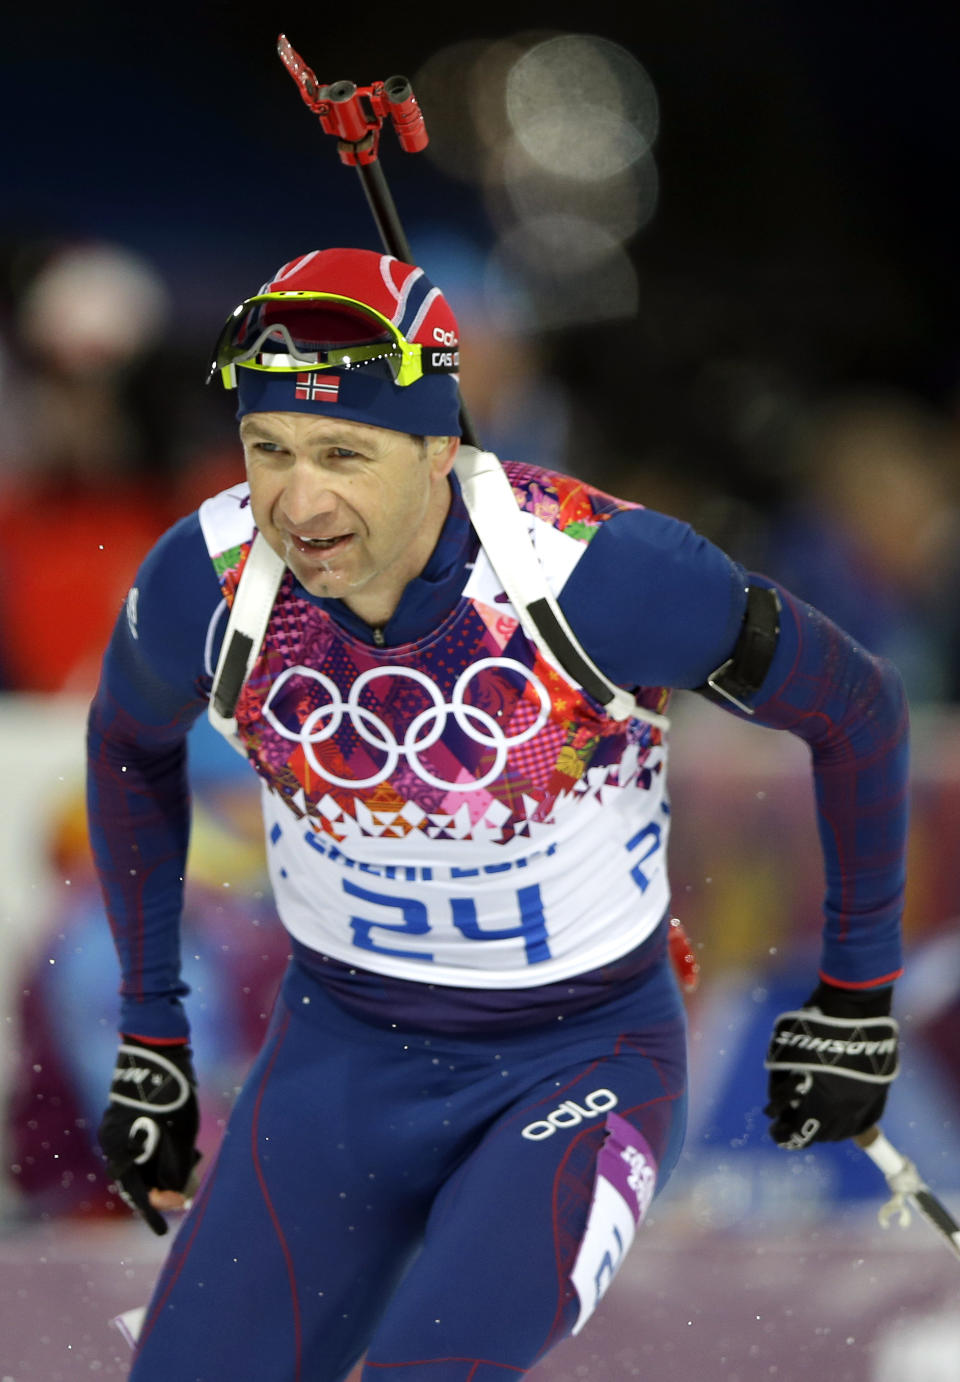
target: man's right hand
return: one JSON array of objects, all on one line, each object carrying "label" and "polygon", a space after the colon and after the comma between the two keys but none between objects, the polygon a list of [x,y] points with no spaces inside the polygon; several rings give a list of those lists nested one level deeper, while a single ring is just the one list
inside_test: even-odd
[{"label": "man's right hand", "polygon": [[177,1207],[200,1155],[194,1146],[199,1123],[195,1076],[189,1045],[153,1046],[130,1037],[122,1039],[110,1092],[110,1104],[98,1128],[98,1138],[121,1198],[142,1217],[158,1236],[167,1233],[167,1225],[159,1209]]}]

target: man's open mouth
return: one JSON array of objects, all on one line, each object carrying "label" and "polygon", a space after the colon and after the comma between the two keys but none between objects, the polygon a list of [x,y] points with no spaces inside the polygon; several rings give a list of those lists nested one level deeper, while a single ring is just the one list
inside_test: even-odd
[{"label": "man's open mouth", "polygon": [[301,552],[319,552],[328,551],[339,545],[348,541],[352,535],[348,533],[329,537],[317,538],[305,537],[291,532],[290,536],[296,549]]}]

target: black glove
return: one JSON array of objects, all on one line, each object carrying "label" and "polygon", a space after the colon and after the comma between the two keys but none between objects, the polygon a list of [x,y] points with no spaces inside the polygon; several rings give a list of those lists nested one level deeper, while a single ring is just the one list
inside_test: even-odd
[{"label": "black glove", "polygon": [[770,1135],[779,1146],[792,1150],[804,1148],[812,1142],[845,1140],[878,1122],[886,1101],[888,1086],[898,1072],[898,1024],[891,1017],[892,988],[862,993],[820,983],[801,1010],[780,1014],[775,1023],[764,1067],[770,1071],[766,1114],[772,1121]]},{"label": "black glove", "polygon": [[189,1046],[182,1045],[151,1046],[134,1038],[122,1039],[110,1092],[110,1104],[98,1128],[98,1138],[121,1198],[144,1218],[155,1234],[164,1235],[168,1227],[161,1213],[150,1204],[148,1191],[155,1188],[183,1192],[200,1155],[194,1145],[199,1123],[196,1083]]}]

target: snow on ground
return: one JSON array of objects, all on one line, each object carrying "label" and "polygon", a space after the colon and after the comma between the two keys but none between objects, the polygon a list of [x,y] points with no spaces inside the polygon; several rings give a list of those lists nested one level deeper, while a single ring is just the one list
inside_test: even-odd
[{"label": "snow on ground", "polygon": [[[909,1229],[882,1232],[869,1215],[754,1231],[703,1231],[668,1213],[649,1222],[601,1307],[580,1336],[567,1342],[529,1375],[536,1382],[600,1382],[636,1378],[651,1382],[876,1382],[956,1382],[960,1377],[960,1264],[916,1218]],[[141,1226],[125,1223],[49,1223],[12,1227],[0,1241],[0,1382],[69,1382],[81,1378],[123,1379],[128,1375],[130,1350],[108,1320],[146,1300],[169,1240],[153,1239]]]}]

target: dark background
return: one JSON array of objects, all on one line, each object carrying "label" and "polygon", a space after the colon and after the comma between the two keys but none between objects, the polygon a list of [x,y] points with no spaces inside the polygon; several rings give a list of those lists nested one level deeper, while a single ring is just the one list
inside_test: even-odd
[{"label": "dark background", "polygon": [[[346,76],[363,83],[401,71],[412,75],[435,49],[462,38],[569,29],[614,38],[639,57],[655,82],[661,102],[660,208],[631,247],[645,287],[640,335],[656,342],[662,367],[736,345],[784,363],[814,384],[859,377],[897,381],[942,404],[954,400],[958,367],[956,256],[960,218],[955,190],[960,119],[957,11],[946,4],[883,5],[837,0],[660,0],[631,7],[529,4],[497,7],[376,6],[372,9],[208,3],[195,7],[25,6],[7,25],[1,73],[6,146],[2,224],[8,252],[71,233],[112,237],[151,254],[172,285],[185,330],[214,331],[225,304],[269,265],[317,242],[376,242],[362,197],[320,133],[274,53],[281,27],[324,81]],[[479,204],[466,186],[449,182],[427,160],[403,156],[391,140],[383,161],[412,238],[431,219],[484,232]]]}]

